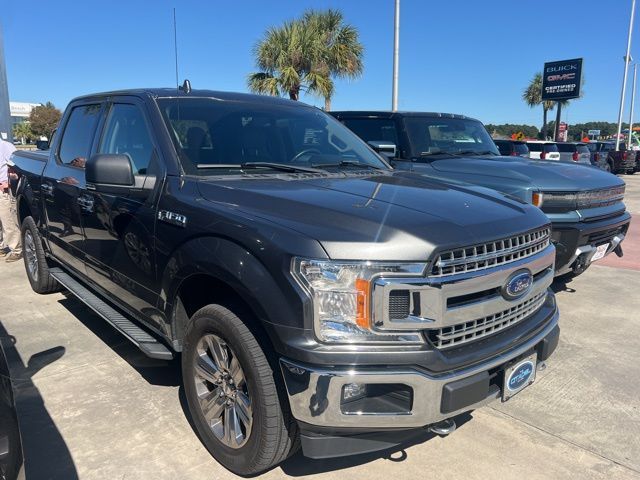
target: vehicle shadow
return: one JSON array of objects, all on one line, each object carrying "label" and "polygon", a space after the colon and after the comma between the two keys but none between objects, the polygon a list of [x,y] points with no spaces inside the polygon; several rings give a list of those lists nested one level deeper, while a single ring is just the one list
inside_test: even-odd
[{"label": "vehicle shadow", "polygon": [[158,386],[181,386],[181,379],[180,362],[176,359],[169,361],[150,358],[140,351],[137,347],[124,337],[83,303],[71,295],[60,300],[59,303],[75,317],[99,339],[128,363],[150,384]]},{"label": "vehicle shadow", "polygon": [[16,401],[24,453],[25,469],[25,476],[29,479],[56,479],[73,480],[78,478],[77,471],[69,450],[55,423],[49,414],[43,399],[32,380],[33,375],[62,357],[65,353],[65,348],[61,346],[48,349],[32,355],[25,365],[16,348],[16,338],[8,333],[0,320],[0,339],[9,365]]},{"label": "vehicle shadow", "polygon": [[558,293],[562,292],[569,293],[574,293],[577,291],[568,285],[573,281],[573,278],[566,276],[560,276],[555,278],[553,284],[552,282],[551,288],[554,293]]},{"label": "vehicle shadow", "polygon": [[[408,448],[428,441],[438,436],[424,429],[412,439],[402,444],[395,447],[370,453],[350,456],[326,459],[311,459],[303,456],[301,451],[299,451],[279,466],[286,475],[297,477],[315,474],[325,473],[349,468],[372,462],[379,459],[383,459],[392,462],[403,462],[409,458]],[[455,417],[456,424],[458,429],[473,418],[471,412],[466,412]]]}]

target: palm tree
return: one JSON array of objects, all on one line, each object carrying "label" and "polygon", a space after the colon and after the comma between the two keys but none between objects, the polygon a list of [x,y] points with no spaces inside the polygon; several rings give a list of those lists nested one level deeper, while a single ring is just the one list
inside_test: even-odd
[{"label": "palm tree", "polygon": [[262,71],[248,75],[248,88],[255,93],[274,95],[288,95],[291,100],[299,100],[300,90],[325,97],[325,109],[330,109],[330,101],[334,93],[334,83],[331,76],[342,78],[354,78],[362,74],[362,62],[363,46],[359,43],[357,30],[353,26],[344,24],[341,12],[332,9],[325,11],[308,10],[301,19],[285,22],[281,27],[270,27],[254,49],[257,67]]},{"label": "palm tree", "polygon": [[549,111],[554,110],[555,102],[547,100],[545,101],[542,100],[542,85],[543,81],[541,73],[536,73],[528,85],[523,92],[522,98],[529,107],[533,108],[542,105],[543,109],[543,124],[541,129],[541,133],[544,139],[546,139],[547,115]]},{"label": "palm tree", "polygon": [[[312,32],[318,43],[313,61],[314,70],[321,73],[325,77],[349,78],[353,79],[362,75],[363,69],[363,58],[364,46],[359,42],[358,31],[354,26],[344,23],[343,14],[339,10],[329,9],[325,11],[307,10],[302,17],[302,23]],[[330,88],[325,95],[325,111],[330,111],[333,88]]]}]

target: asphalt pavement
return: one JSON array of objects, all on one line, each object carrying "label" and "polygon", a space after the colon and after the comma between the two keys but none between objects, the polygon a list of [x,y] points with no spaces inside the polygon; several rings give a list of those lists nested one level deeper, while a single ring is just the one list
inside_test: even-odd
[{"label": "asphalt pavement", "polygon": [[[460,418],[459,428],[445,439],[426,434],[411,444],[391,452],[322,461],[307,459],[298,454],[259,478],[268,479],[305,476],[327,479],[449,478],[550,479],[566,478],[585,479],[640,479],[640,191],[640,175],[626,176],[628,207],[637,219],[624,245],[624,258],[607,257],[570,283],[554,283],[561,312],[561,337],[558,349],[534,384],[506,403],[496,403]],[[17,377],[17,398],[25,450],[27,479],[219,479],[236,478],[209,456],[188,423],[177,361],[167,362],[149,359],[74,298],[58,294],[39,296],[30,290],[22,263],[0,264],[2,303],[0,310],[0,335],[9,352],[12,374]]]}]

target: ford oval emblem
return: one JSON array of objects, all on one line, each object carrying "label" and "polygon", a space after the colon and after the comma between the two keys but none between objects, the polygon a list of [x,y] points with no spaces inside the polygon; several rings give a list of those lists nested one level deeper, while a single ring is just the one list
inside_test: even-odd
[{"label": "ford oval emblem", "polygon": [[534,372],[535,366],[531,360],[527,360],[514,369],[507,380],[507,388],[511,391],[516,391],[522,388],[528,384]]},{"label": "ford oval emblem", "polygon": [[533,276],[529,270],[525,269],[514,272],[509,278],[501,290],[502,296],[508,300],[514,300],[523,296],[529,291],[533,284]]}]

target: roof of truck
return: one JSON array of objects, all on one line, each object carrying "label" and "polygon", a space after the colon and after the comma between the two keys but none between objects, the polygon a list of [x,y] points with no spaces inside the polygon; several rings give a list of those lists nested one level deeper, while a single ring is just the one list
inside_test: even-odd
[{"label": "roof of truck", "polygon": [[331,111],[330,113],[335,116],[355,116],[360,117],[383,118],[404,117],[408,116],[419,117],[454,118],[478,121],[477,119],[463,115],[450,113],[434,112],[402,111],[386,111],[383,110],[379,111]]},{"label": "roof of truck", "polygon": [[230,101],[246,101],[287,105],[301,105],[310,106],[302,102],[298,102],[283,98],[265,95],[260,95],[245,93],[227,92],[203,89],[194,89],[187,93],[181,90],[174,88],[140,88],[138,89],[130,89],[93,93],[76,97],[72,101],[118,96],[149,96],[155,98],[204,98],[212,98]]}]

